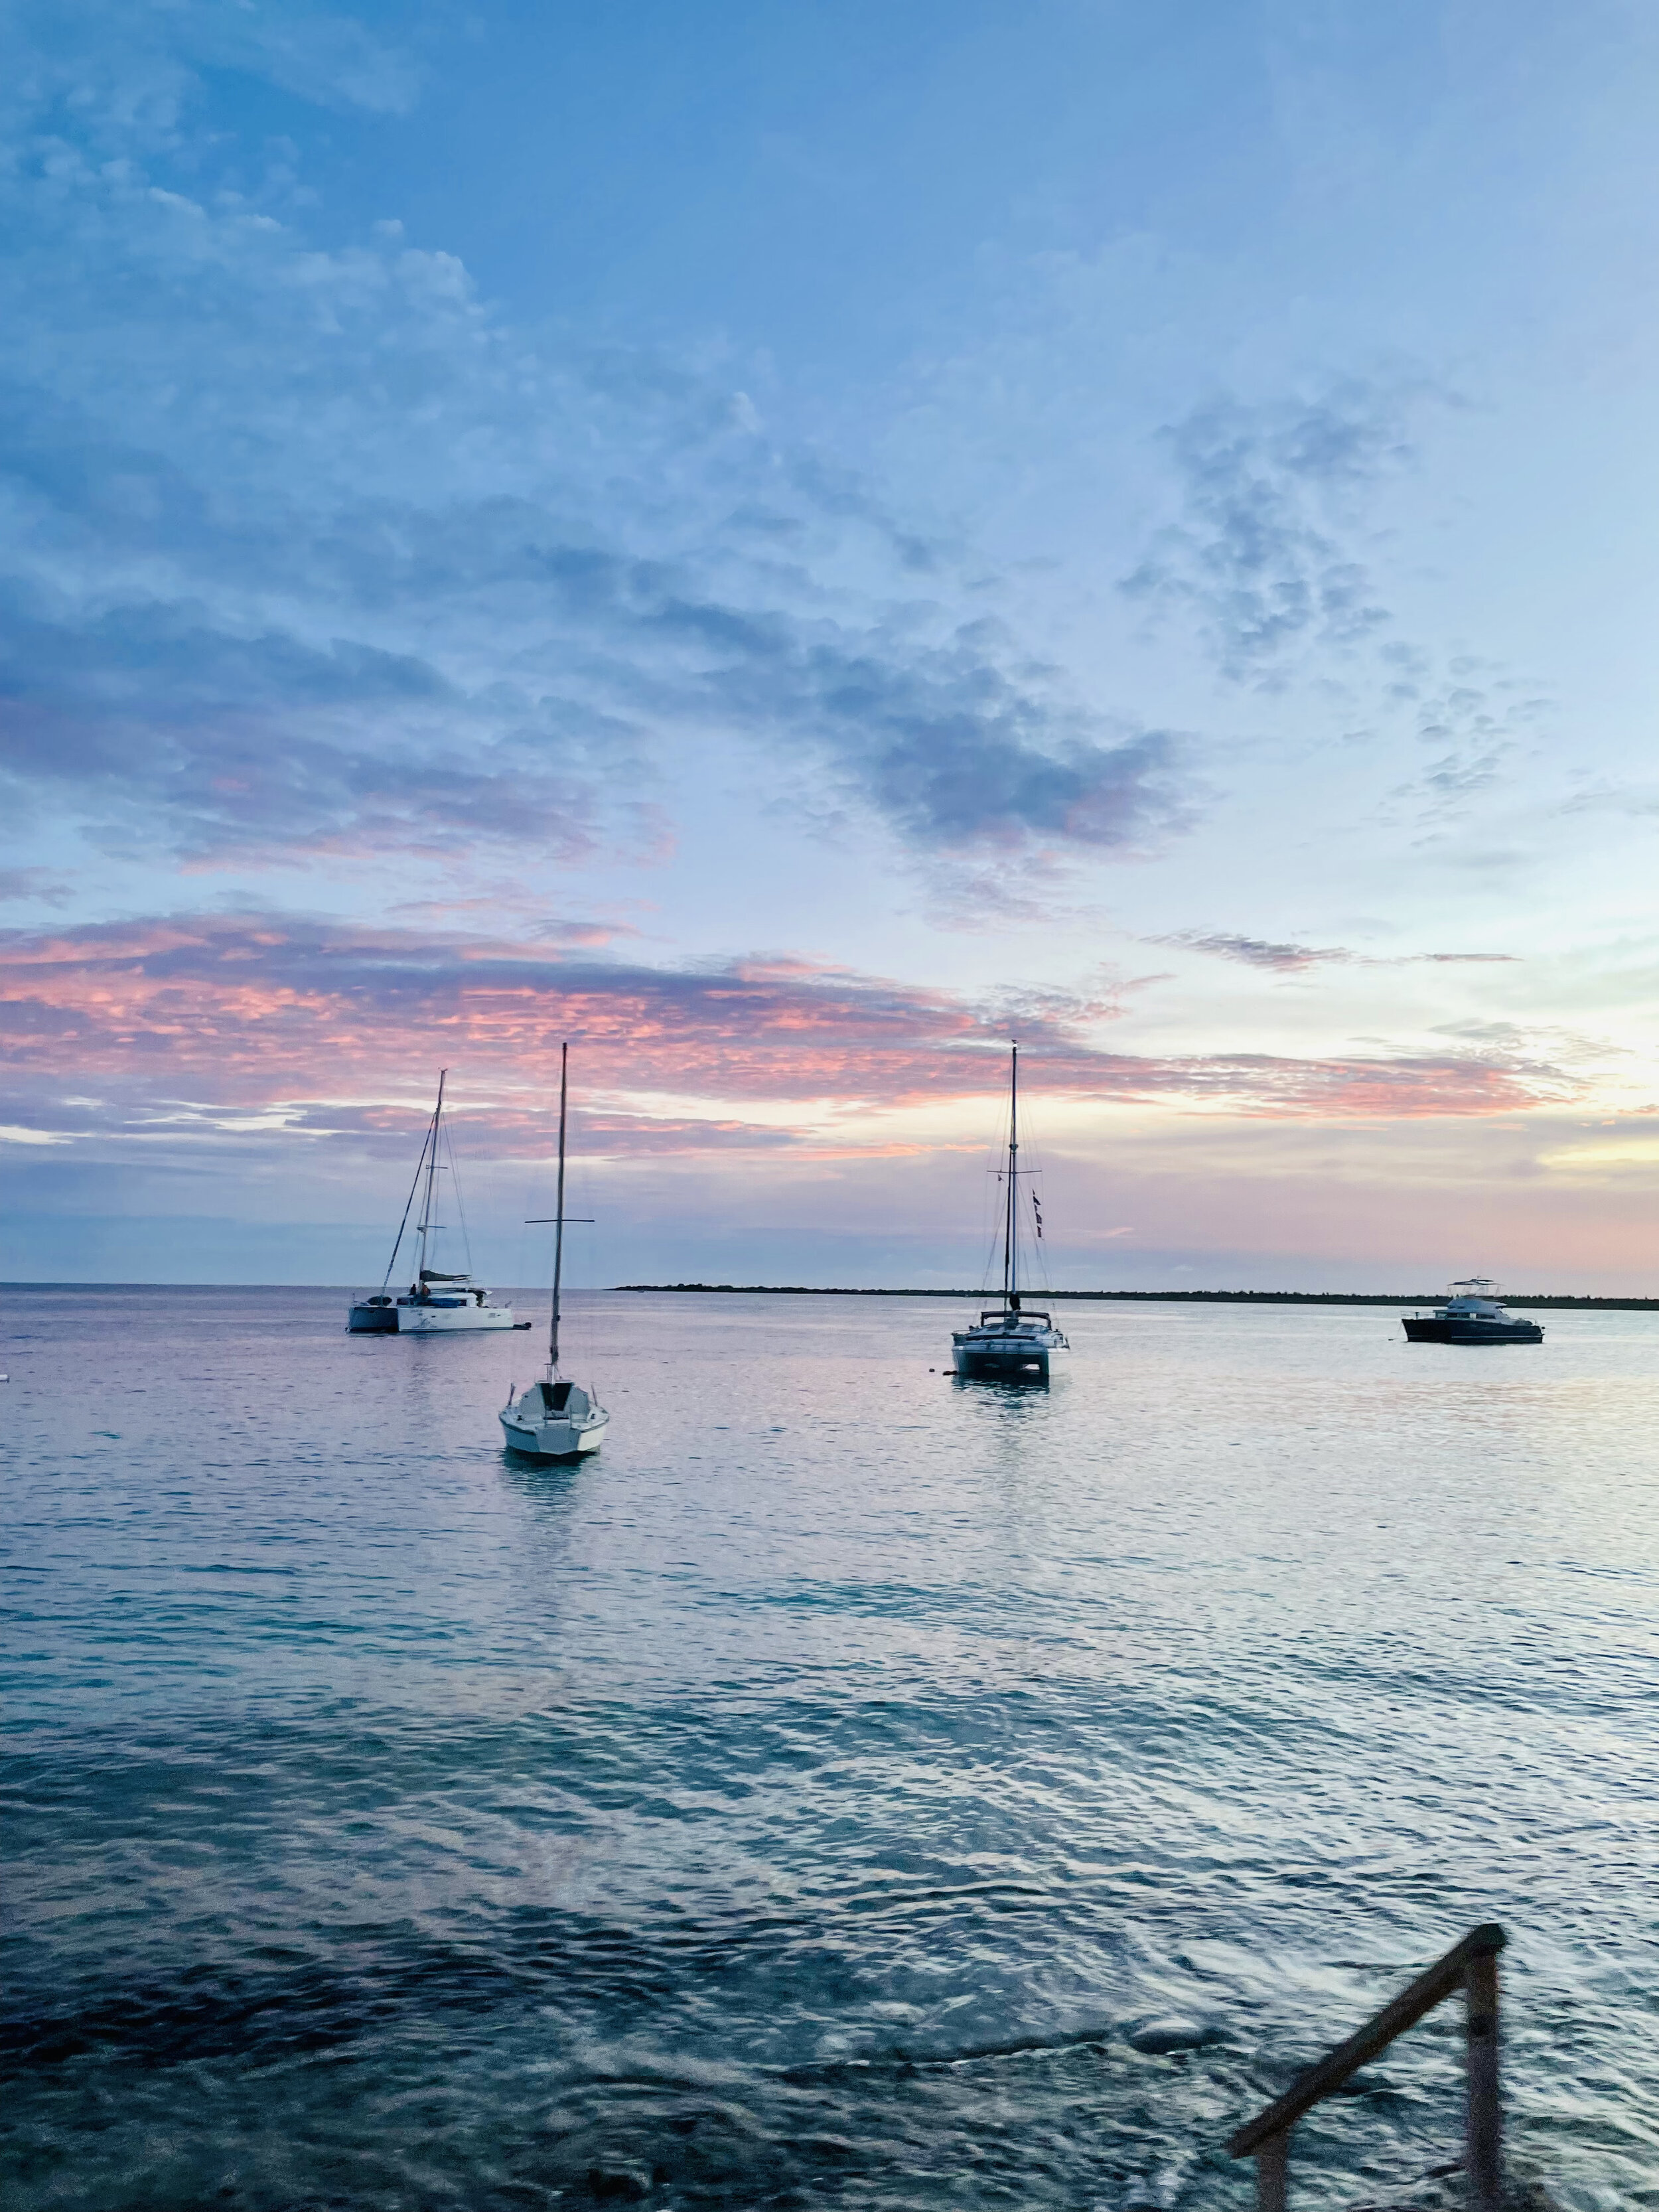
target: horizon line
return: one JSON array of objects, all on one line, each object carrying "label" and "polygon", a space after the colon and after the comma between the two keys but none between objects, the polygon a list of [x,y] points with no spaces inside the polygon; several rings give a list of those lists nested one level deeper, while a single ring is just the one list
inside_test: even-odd
[{"label": "horizon line", "polygon": [[[1237,1303],[1341,1305],[1431,1305],[1446,1297],[1446,1291],[1418,1293],[1179,1288],[1176,1289],[1071,1289],[1021,1292],[1022,1298],[1042,1301]],[[744,1284],[684,1281],[675,1283],[632,1283],[594,1286],[581,1294],[684,1294],[844,1297],[988,1300],[1000,1294],[987,1289]],[[357,1286],[350,1283],[276,1284],[240,1281],[153,1282],[93,1279],[0,1280],[0,1292],[57,1291],[308,1291],[349,1293]],[[1540,1309],[1640,1311],[1659,1310],[1659,1297],[1551,1292],[1500,1294],[1508,1305]],[[541,1286],[503,1285],[515,1293]]]}]

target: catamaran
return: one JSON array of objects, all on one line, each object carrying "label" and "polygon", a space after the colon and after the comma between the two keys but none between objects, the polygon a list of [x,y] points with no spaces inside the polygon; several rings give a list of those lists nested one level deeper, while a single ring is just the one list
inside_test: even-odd
[{"label": "catamaran", "polygon": [[[453,1151],[447,1168],[439,1159],[441,1145],[448,1143],[442,1116],[447,1070],[441,1071],[438,1094],[397,1237],[380,1291],[352,1304],[348,1324],[349,1333],[442,1334],[528,1328],[529,1322],[518,1323],[510,1307],[495,1305],[469,1272],[441,1271],[429,1265],[442,1224],[434,1219],[438,1174],[447,1171],[459,1213]],[[419,1247],[415,1276],[405,1293],[392,1294],[387,1287],[401,1249],[415,1197],[425,1184],[421,1215],[414,1233]]]},{"label": "catamaran", "polygon": [[513,1385],[499,1418],[507,1445],[513,1450],[541,1459],[574,1460],[599,1449],[611,1417],[592,1394],[559,1374],[562,1241],[567,1218],[564,1207],[568,1092],[568,1043],[562,1044],[555,1249],[548,1359],[543,1378],[519,1395]]},{"label": "catamaran", "polygon": [[[1049,1313],[1024,1308],[1019,1285],[1020,1182],[1032,1173],[1018,1166],[1018,1045],[1011,1046],[1009,1137],[1003,1208],[1002,1304],[981,1312],[977,1323],[952,1333],[952,1356],[956,1374],[963,1377],[988,1376],[1024,1381],[1047,1381],[1052,1352],[1070,1349],[1066,1335],[1053,1326]],[[1032,1199],[1037,1235],[1042,1233],[1040,1202]]]}]

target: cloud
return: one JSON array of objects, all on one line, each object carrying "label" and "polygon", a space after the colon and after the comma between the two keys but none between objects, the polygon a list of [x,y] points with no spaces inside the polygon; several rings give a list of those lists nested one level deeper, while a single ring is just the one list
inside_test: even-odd
[{"label": "cloud", "polygon": [[57,872],[41,867],[0,868],[0,903],[37,902],[53,906],[64,906],[71,896],[72,885]]},{"label": "cloud", "polygon": [[1343,948],[1316,948],[1293,943],[1272,941],[1231,933],[1188,931],[1163,935],[1147,941],[1206,952],[1247,965],[1285,973],[1297,972],[1317,965],[1352,963],[1358,956]]},{"label": "cloud", "polygon": [[1522,956],[1495,953],[1439,953],[1436,952],[1408,957],[1428,963],[1439,964],[1520,964]]},{"label": "cloud", "polygon": [[1417,803],[1426,823],[1439,823],[1456,819],[1466,811],[1468,801],[1499,781],[1508,763],[1536,732],[1553,704],[1537,686],[1476,655],[1458,654],[1436,676],[1426,654],[1392,643],[1380,655],[1389,674],[1383,692],[1388,705],[1407,713],[1415,735],[1435,756],[1392,794]]},{"label": "cloud", "polygon": [[859,811],[916,852],[1132,850],[1183,826],[1193,804],[1178,736],[1087,707],[985,611],[951,549],[892,518],[867,488],[812,455],[775,446],[736,374],[653,354],[529,337],[495,315],[452,256],[415,250],[384,228],[368,244],[319,251],[295,207],[292,176],[201,118],[203,70],[247,68],[307,98],[394,107],[411,94],[397,64],[344,18],[197,3],[112,34],[81,100],[52,58],[87,37],[38,10],[11,33],[19,160],[0,169],[0,218],[22,246],[0,293],[0,765],[18,819],[76,823],[106,853],[161,852],[192,866],[300,861],[319,854],[533,851],[556,860],[660,849],[663,766],[678,751],[757,760],[781,790]]},{"label": "cloud", "polygon": [[279,4],[249,4],[249,0],[184,0],[166,7],[110,7],[102,0],[16,0],[6,14],[11,117],[69,112],[100,146],[166,146],[202,94],[204,72],[228,70],[253,76],[325,107],[391,113],[407,112],[417,96],[422,73],[407,50],[382,42],[352,16],[289,0]]},{"label": "cloud", "polygon": [[0,1030],[10,1091],[0,1106],[8,1121],[58,1134],[237,1133],[252,1116],[297,1138],[344,1134],[403,1142],[425,1106],[426,1075],[441,1063],[465,1069],[464,1090],[504,1152],[543,1152],[558,1041],[580,1040],[585,1097],[622,1151],[739,1144],[744,1124],[764,1127],[756,1143],[847,1141],[846,1113],[982,1097],[1000,1088],[1008,1036],[1018,1033],[1042,1092],[1079,1101],[1182,1104],[1282,1118],[1334,1119],[1507,1114],[1572,1098],[1580,1082],[1511,1035],[1436,1054],[1310,1058],[1239,1053],[1154,1057],[1104,1050],[1095,1032],[1116,1010],[1109,994],[1046,992],[993,1005],[798,960],[766,958],[665,968],[525,940],[335,924],[293,915],[240,914],[0,933]]},{"label": "cloud", "polygon": [[1253,407],[1221,400],[1199,409],[1163,434],[1175,464],[1182,519],[1164,529],[1121,587],[1133,599],[1192,611],[1223,673],[1235,681],[1267,682],[1298,647],[1355,647],[1389,620],[1368,571],[1338,535],[1358,496],[1401,463],[1407,453],[1401,395],[1350,381],[1313,400]]},{"label": "cloud", "polygon": [[1610,811],[1640,819],[1659,814],[1659,787],[1605,781],[1578,791],[1563,804],[1563,812]]},{"label": "cloud", "polygon": [[1343,947],[1319,947],[1266,939],[1236,933],[1188,930],[1147,939],[1146,942],[1196,951],[1255,968],[1289,974],[1327,965],[1400,966],[1419,963],[1447,964],[1509,964],[1518,961],[1519,956],[1492,953],[1431,953],[1390,956],[1364,955]]},{"label": "cloud", "polygon": [[1348,380],[1315,398],[1251,406],[1220,399],[1195,410],[1163,433],[1174,467],[1180,518],[1157,533],[1145,558],[1120,583],[1125,595],[1153,609],[1188,614],[1224,678],[1273,691],[1315,672],[1369,717],[1347,731],[1349,741],[1376,738],[1384,726],[1408,728],[1432,755],[1389,793],[1432,830],[1459,818],[1496,783],[1553,707],[1534,682],[1480,656],[1460,651],[1444,659],[1399,634],[1364,558],[1366,500],[1412,459],[1407,418],[1428,387]]},{"label": "cloud", "polygon": [[1601,1141],[1570,1146],[1538,1154],[1538,1165],[1545,1170],[1578,1177],[1595,1178],[1641,1174],[1650,1179],[1659,1163],[1659,1139],[1634,1133]]}]

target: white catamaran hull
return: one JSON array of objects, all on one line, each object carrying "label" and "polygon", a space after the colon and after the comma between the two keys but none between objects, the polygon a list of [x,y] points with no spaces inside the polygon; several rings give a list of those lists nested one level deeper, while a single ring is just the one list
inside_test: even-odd
[{"label": "white catamaran hull", "polygon": [[1048,1331],[1031,1334],[973,1330],[953,1334],[952,1353],[955,1372],[960,1376],[1000,1376],[1024,1380],[1048,1380],[1050,1352],[1067,1348],[1066,1340],[1059,1332]]},{"label": "white catamaran hull", "polygon": [[469,1304],[465,1306],[375,1298],[352,1307],[349,1322],[350,1334],[419,1334],[492,1332],[529,1328],[529,1322],[517,1322],[510,1308]]},{"label": "white catamaran hull", "polygon": [[465,1306],[459,1308],[400,1305],[398,1310],[397,1333],[408,1334],[510,1330],[530,1324],[518,1324],[510,1308],[487,1306]]}]

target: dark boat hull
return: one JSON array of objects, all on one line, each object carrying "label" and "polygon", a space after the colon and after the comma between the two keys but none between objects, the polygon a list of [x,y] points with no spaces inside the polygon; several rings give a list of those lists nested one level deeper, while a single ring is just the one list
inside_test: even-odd
[{"label": "dark boat hull", "polygon": [[365,1303],[353,1305],[349,1310],[349,1333],[397,1333],[398,1326],[396,1306],[391,1304],[377,1304]]},{"label": "dark boat hull", "polygon": [[1435,1316],[1431,1317],[1402,1317],[1402,1324],[1408,1340],[1413,1342],[1432,1342],[1466,1346],[1542,1342],[1543,1329],[1534,1322],[1512,1319],[1502,1323],[1480,1323]]},{"label": "dark boat hull", "polygon": [[964,1376],[1036,1382],[1049,1380],[1049,1361],[1046,1349],[1025,1347],[1017,1352],[985,1352],[957,1346],[953,1355],[957,1374]]}]

